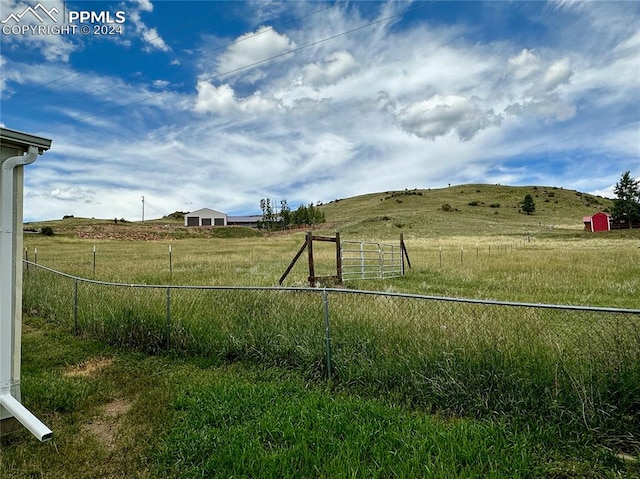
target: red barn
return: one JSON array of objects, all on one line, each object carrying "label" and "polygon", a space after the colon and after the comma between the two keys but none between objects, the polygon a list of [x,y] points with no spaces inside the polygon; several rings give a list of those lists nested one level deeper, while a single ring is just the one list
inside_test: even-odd
[{"label": "red barn", "polygon": [[585,231],[593,232],[606,231],[610,231],[610,226],[609,215],[602,212],[598,212],[591,216],[587,216],[583,217],[583,221],[585,226]]}]

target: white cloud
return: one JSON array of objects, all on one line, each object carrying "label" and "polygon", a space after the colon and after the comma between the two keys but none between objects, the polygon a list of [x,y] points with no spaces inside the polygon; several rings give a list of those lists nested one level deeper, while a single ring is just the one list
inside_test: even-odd
[{"label": "white cloud", "polygon": [[328,56],[323,63],[315,63],[307,65],[303,68],[303,73],[305,80],[314,86],[320,86],[333,83],[354,72],[358,68],[358,64],[350,53],[343,51],[337,51]]},{"label": "white cloud", "polygon": [[224,84],[218,87],[207,81],[200,81],[197,85],[198,95],[194,107],[194,111],[201,113],[213,113],[221,115],[226,115],[240,113],[262,113],[269,112],[277,108],[277,104],[273,101],[262,98],[260,92],[256,91],[253,95],[245,98],[236,98],[234,91],[230,85]]},{"label": "white cloud", "polygon": [[561,85],[569,82],[569,80],[573,74],[569,58],[563,58],[551,64],[545,73],[542,79],[542,86],[548,91],[552,91]]},{"label": "white cloud", "polygon": [[227,83],[218,87],[206,81],[202,81],[197,84],[198,95],[194,109],[197,112],[213,112],[221,114],[225,114],[237,110],[236,100],[232,89]]},{"label": "white cloud", "polygon": [[512,70],[514,77],[518,80],[522,80],[527,78],[536,73],[540,70],[540,58],[534,53],[525,48],[521,51],[519,55],[509,59],[508,63]]},{"label": "white cloud", "polygon": [[565,91],[561,92],[561,87],[568,85],[575,73],[569,57],[563,57],[550,63],[544,58],[532,51],[524,48],[518,55],[508,59],[509,70],[511,75],[510,82],[502,86],[508,94],[509,102],[503,105],[503,111],[508,114],[526,118],[557,121],[565,121],[575,117],[577,108]]},{"label": "white cloud", "polygon": [[142,35],[143,40],[147,43],[154,49],[160,50],[165,52],[171,50],[170,48],[160,36],[155,28],[145,28],[139,24],[138,26]]},{"label": "white cloud", "polygon": [[500,120],[492,111],[483,111],[477,103],[467,98],[454,95],[444,96],[436,95],[427,100],[414,103],[399,112],[397,116],[403,129],[421,138],[432,140],[440,136],[446,135],[452,131],[456,131],[460,139],[464,141],[472,139],[479,131],[493,125],[499,124]]},{"label": "white cloud", "polygon": [[171,50],[164,40],[158,32],[157,29],[148,27],[142,20],[141,15],[142,12],[153,12],[153,4],[148,0],[136,0],[132,3],[138,7],[131,9],[127,12],[127,23],[131,21],[134,27],[135,33],[139,35],[142,40],[146,45],[144,49],[147,51],[157,50],[167,52]]},{"label": "white cloud", "polygon": [[218,59],[217,70],[218,75],[234,71],[267,59],[295,48],[296,44],[286,35],[278,33],[270,27],[264,26],[253,32],[247,33],[237,38]]},{"label": "white cloud", "polygon": [[45,195],[53,199],[66,201],[79,202],[87,202],[92,200],[95,196],[94,192],[89,189],[85,189],[77,187],[69,187],[65,188],[56,188],[46,193]]},{"label": "white cloud", "polygon": [[153,6],[150,0],[133,0],[132,4],[133,3],[134,3],[138,4],[139,8],[140,11],[144,11],[149,12],[153,11]]},{"label": "white cloud", "polygon": [[574,117],[577,111],[575,105],[571,105],[564,102],[556,95],[550,95],[537,99],[532,100],[521,103],[515,103],[509,106],[505,111],[507,113],[519,116],[546,120],[565,121]]},{"label": "white cloud", "polygon": [[636,55],[640,49],[640,31],[637,31],[628,38],[624,39],[617,44],[614,50],[615,54],[627,54]]}]

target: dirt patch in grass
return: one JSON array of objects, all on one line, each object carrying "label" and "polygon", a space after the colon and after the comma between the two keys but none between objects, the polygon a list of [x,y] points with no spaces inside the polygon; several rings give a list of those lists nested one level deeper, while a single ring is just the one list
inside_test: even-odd
[{"label": "dirt patch in grass", "polygon": [[63,374],[66,377],[90,377],[95,375],[104,369],[110,366],[113,362],[113,358],[105,357],[100,357],[98,358],[93,358],[76,365],[68,367]]},{"label": "dirt patch in grass", "polygon": [[122,399],[115,399],[102,408],[99,415],[91,422],[83,427],[93,435],[109,450],[115,448],[117,434],[122,422],[122,418],[131,408],[131,403]]}]

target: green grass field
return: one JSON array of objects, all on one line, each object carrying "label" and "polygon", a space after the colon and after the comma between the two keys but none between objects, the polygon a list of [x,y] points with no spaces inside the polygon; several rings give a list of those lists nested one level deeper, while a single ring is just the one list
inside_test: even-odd
[{"label": "green grass field", "polygon": [[[165,289],[106,288],[82,283],[79,287],[80,337],[72,336],[72,281],[45,272],[25,271],[25,319],[22,391],[26,403],[54,429],[54,441],[39,446],[24,430],[2,441],[0,462],[11,477],[534,477],[565,478],[638,477],[640,444],[640,332],[636,317],[505,308],[335,293],[329,295],[334,370],[332,380],[326,381],[321,296],[307,293],[172,291],[171,351],[164,351]],[[404,278],[347,282],[345,288],[466,298],[640,309],[640,235],[636,230],[593,234],[582,232],[582,216],[609,207],[611,201],[557,188],[466,185],[437,190],[386,192],[333,202],[323,207],[328,221],[317,234],[340,232],[343,240],[395,242],[403,232],[412,264]],[[304,231],[261,235],[239,229],[189,230],[164,219],[145,224],[69,219],[28,226],[52,225],[55,236],[25,235],[25,246],[32,261],[37,247],[38,263],[76,276],[129,284],[274,286],[304,240]],[[335,274],[335,246],[328,243],[314,245],[317,274]],[[286,279],[285,285],[306,286],[305,256]],[[533,195],[538,209],[532,216],[519,213],[517,204],[527,192]]]}]

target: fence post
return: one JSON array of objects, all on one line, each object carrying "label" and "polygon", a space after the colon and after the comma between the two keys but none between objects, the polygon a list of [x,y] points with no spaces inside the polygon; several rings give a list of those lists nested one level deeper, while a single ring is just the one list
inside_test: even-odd
[{"label": "fence post", "polygon": [[336,273],[338,284],[342,284],[343,279],[342,274],[342,253],[341,246],[340,233],[336,231]]},{"label": "fence post", "polygon": [[325,327],[325,335],[326,355],[327,377],[328,381],[332,379],[331,356],[331,344],[330,327],[330,323],[328,305],[328,294],[325,287],[323,290],[323,307]]},{"label": "fence post", "polygon": [[313,239],[312,232],[308,231],[306,235],[306,242],[308,255],[309,281],[310,287],[316,287],[315,273],[313,253]]},{"label": "fence post", "polygon": [[170,348],[171,321],[171,288],[167,286],[166,291],[166,324],[165,322],[166,349],[169,350]]},{"label": "fence post", "polygon": [[73,310],[74,333],[77,337],[78,333],[78,278],[74,279],[73,300],[74,303]]}]

